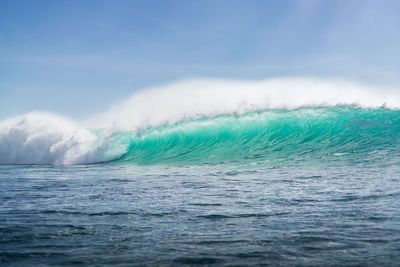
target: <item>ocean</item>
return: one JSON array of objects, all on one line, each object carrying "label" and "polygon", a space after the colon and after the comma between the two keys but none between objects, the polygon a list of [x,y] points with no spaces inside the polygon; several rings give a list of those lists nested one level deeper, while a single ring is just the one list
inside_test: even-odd
[{"label": "ocean", "polygon": [[[292,266],[398,266],[400,262],[400,118],[398,94],[360,94],[358,88],[340,86],[332,91],[332,83],[313,82],[324,97],[302,97],[298,90],[290,96],[287,82],[279,87],[288,96],[282,101],[270,87],[277,88],[275,81],[256,85],[262,89],[247,90],[253,84],[245,84],[246,91],[236,87],[230,96],[226,90],[214,91],[215,81],[211,87],[216,96],[204,99],[212,92],[200,89],[182,97],[182,84],[164,90],[141,93],[98,118],[80,124],[54,114],[35,112],[8,119],[0,123],[0,265],[9,266],[85,265],[97,266],[188,265],[244,266],[248,265]],[[297,79],[288,84],[300,84]]]}]

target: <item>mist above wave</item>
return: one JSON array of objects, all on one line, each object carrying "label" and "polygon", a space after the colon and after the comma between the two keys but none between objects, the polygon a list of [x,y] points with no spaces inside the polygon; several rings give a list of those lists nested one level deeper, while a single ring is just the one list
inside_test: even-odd
[{"label": "mist above wave", "polygon": [[400,90],[391,90],[364,85],[341,80],[328,80],[305,78],[282,78],[257,81],[233,81],[204,79],[183,81],[157,88],[150,88],[135,93],[128,99],[114,106],[106,112],[92,118],[87,122],[93,127],[112,127],[118,130],[125,130],[129,131],[154,127],[159,125],[172,124],[184,119],[191,119],[199,117],[211,117],[223,114],[243,114],[247,112],[271,109],[293,109],[303,107],[350,105],[368,108],[375,108],[384,106],[387,108],[396,109],[400,108]]}]

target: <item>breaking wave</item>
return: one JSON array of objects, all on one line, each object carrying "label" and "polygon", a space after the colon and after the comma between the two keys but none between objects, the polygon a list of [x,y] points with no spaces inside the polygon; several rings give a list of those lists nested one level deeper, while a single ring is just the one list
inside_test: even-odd
[{"label": "breaking wave", "polygon": [[369,160],[383,155],[398,158],[400,131],[400,94],[393,90],[383,90],[342,81],[333,81],[310,79],[274,79],[258,82],[250,82],[210,80],[185,81],[161,88],[144,90],[135,94],[129,99],[115,106],[108,111],[84,121],[78,122],[53,114],[42,112],[34,112],[0,122],[0,164],[80,164],[112,162],[119,162],[142,164],[192,164],[238,162],[302,161],[339,159],[348,160]]}]

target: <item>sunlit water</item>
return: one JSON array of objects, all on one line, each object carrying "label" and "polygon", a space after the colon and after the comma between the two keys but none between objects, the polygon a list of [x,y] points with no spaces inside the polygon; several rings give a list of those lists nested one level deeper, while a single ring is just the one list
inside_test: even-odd
[{"label": "sunlit water", "polygon": [[225,164],[189,166],[139,166],[128,164],[88,165],[65,167],[27,166],[0,166],[0,265],[71,265],[76,264],[105,265],[140,265],[153,264],[177,265],[181,264],[250,265],[256,264],[310,266],[342,265],[391,266],[400,264],[400,164],[383,159],[374,163],[357,162],[344,164],[340,162],[320,165],[295,163],[287,164],[234,166]]}]

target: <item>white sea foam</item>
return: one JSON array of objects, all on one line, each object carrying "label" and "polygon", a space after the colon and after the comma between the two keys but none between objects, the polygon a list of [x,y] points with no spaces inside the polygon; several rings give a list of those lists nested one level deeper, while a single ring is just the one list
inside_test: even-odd
[{"label": "white sea foam", "polygon": [[114,149],[111,153],[106,151],[107,147],[107,141],[99,142],[99,136],[97,136],[68,119],[53,114],[41,112],[33,112],[25,115],[12,118],[4,121],[0,123],[0,164],[80,164],[106,161],[122,154],[124,150]]},{"label": "white sea foam", "polygon": [[[127,144],[113,144],[113,135],[121,131],[136,131],[160,125],[175,123],[183,119],[195,118],[201,116],[214,116],[222,114],[240,114],[250,111],[269,109],[291,109],[309,106],[320,106],[353,105],[375,108],[384,106],[393,109],[400,109],[400,90],[390,90],[342,81],[297,78],[295,79],[272,79],[261,81],[194,80],[178,82],[164,87],[146,89],[136,93],[123,103],[119,103],[104,113],[78,123],[68,119],[48,113],[34,112],[0,122],[0,164],[80,164],[107,161],[120,156],[127,151]],[[94,134],[87,128],[104,129],[101,134]]]}]

